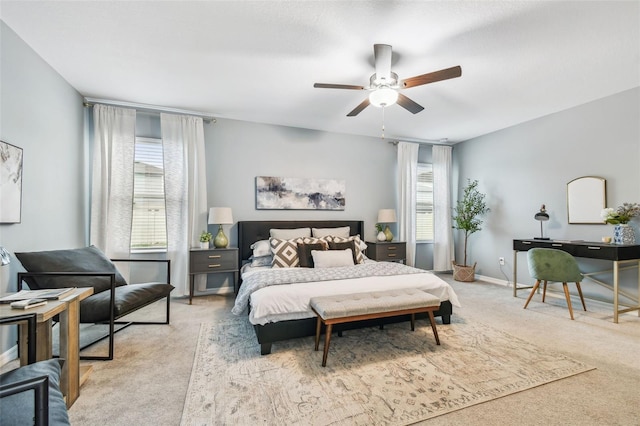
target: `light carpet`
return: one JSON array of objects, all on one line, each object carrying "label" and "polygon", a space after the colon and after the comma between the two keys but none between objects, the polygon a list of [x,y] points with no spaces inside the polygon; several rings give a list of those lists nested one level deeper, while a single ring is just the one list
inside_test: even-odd
[{"label": "light carpet", "polygon": [[588,371],[593,368],[563,355],[544,350],[521,339],[479,323],[468,323],[462,318],[453,316],[451,325],[437,325],[441,344],[437,347],[429,323],[417,322],[415,331],[411,332],[408,323],[387,325],[383,330],[368,328],[343,332],[343,337],[333,336],[326,368],[321,367],[322,343],[319,351],[314,352],[314,337],[293,339],[273,345],[273,354],[261,356],[253,329],[247,317],[202,324],[181,423],[185,425],[253,424],[310,425],[407,425]]}]

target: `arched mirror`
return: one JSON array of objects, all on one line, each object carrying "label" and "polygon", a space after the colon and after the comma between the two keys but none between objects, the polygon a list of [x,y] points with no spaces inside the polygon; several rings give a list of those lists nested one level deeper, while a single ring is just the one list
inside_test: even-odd
[{"label": "arched mirror", "polygon": [[602,211],[606,206],[606,182],[605,178],[590,176],[575,178],[567,184],[567,202],[568,224],[602,224],[605,222],[601,216]]}]

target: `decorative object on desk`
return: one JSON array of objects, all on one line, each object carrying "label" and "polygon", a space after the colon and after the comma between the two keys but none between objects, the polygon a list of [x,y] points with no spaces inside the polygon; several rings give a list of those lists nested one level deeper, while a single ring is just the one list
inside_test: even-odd
[{"label": "decorative object on desk", "polygon": [[231,208],[227,207],[211,207],[209,213],[209,224],[218,224],[219,226],[218,232],[213,241],[216,248],[226,248],[228,245],[228,240],[226,236],[223,231],[223,225],[228,224],[233,224],[232,212]]},{"label": "decorative object on desk", "polygon": [[610,236],[604,236],[606,237],[602,237],[602,242],[608,244],[610,244],[612,241],[612,237]]},{"label": "decorative object on desk", "polygon": [[396,217],[396,213],[395,209],[380,209],[378,213],[378,225],[386,224],[385,225],[384,233],[386,237],[386,241],[393,241],[393,235],[388,225],[390,223],[394,223],[397,221]]},{"label": "decorative object on desk", "polygon": [[534,219],[540,221],[540,237],[534,237],[534,239],[545,240],[549,240],[549,238],[548,237],[544,237],[543,232],[543,222],[549,220],[549,216],[547,212],[546,211],[545,204],[542,204],[540,210],[540,211],[535,214]]},{"label": "decorative object on desk", "polygon": [[622,244],[635,245],[635,233],[631,225],[627,224],[619,224],[614,226],[614,236],[613,238],[614,244]]},{"label": "decorative object on desk", "polygon": [[464,231],[464,263],[461,265],[452,260],[454,272],[453,276],[456,281],[471,282],[475,280],[475,270],[476,262],[471,266],[467,265],[467,255],[468,237],[472,234],[481,230],[482,221],[478,217],[490,211],[485,202],[485,194],[478,191],[478,181],[468,179],[468,183],[464,189],[462,199],[458,200],[454,212],[453,220],[454,224],[452,228]]},{"label": "decorative object on desk", "polygon": [[345,210],[346,181],[334,179],[317,179],[259,176],[256,179],[256,209],[264,209],[316,210]]},{"label": "decorative object on desk", "polygon": [[23,164],[23,149],[0,140],[0,223],[21,223],[22,184]]},{"label": "decorative object on desk", "polygon": [[615,209],[611,208],[606,208],[601,211],[601,216],[604,220],[605,223],[615,225],[614,230],[614,244],[635,244],[635,233],[633,229],[629,224],[632,218],[640,216],[640,204],[636,203],[624,203]]},{"label": "decorative object on desk", "polygon": [[202,231],[202,232],[199,239],[200,243],[200,248],[203,249],[208,249],[210,245],[210,243],[213,237],[212,234],[206,231]]},{"label": "decorative object on desk", "polygon": [[386,236],[383,231],[382,226],[381,224],[376,224],[377,238],[376,236],[377,241],[384,242],[382,241],[386,241]]}]

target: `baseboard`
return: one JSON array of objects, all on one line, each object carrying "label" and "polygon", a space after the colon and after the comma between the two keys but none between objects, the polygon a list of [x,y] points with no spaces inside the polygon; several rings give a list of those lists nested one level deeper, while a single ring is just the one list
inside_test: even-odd
[{"label": "baseboard", "polygon": [[18,347],[16,344],[7,351],[1,354],[0,355],[0,367],[5,365],[10,362],[18,358]]},{"label": "baseboard", "polygon": [[495,284],[500,285],[511,287],[511,283],[509,281],[487,276],[481,275],[476,274],[475,277],[480,280]]}]

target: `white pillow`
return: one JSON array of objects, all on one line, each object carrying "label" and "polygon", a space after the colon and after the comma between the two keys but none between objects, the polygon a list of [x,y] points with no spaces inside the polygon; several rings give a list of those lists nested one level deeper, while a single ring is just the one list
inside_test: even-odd
[{"label": "white pillow", "polygon": [[308,228],[284,229],[270,229],[270,237],[284,240],[288,240],[303,237],[311,237],[311,229],[307,227]]},{"label": "white pillow", "polygon": [[350,235],[350,226],[345,227],[329,228],[312,228],[312,236],[318,238],[328,236],[335,236],[344,238],[348,238]]},{"label": "white pillow", "polygon": [[271,250],[269,242],[269,240],[261,240],[252,244],[250,247],[253,251],[253,257],[261,257],[269,255],[271,255]]},{"label": "white pillow", "polygon": [[346,249],[344,250],[332,250],[324,251],[312,250],[311,252],[314,263],[314,268],[326,268],[346,266],[353,266],[354,264],[352,250],[350,249]]}]

